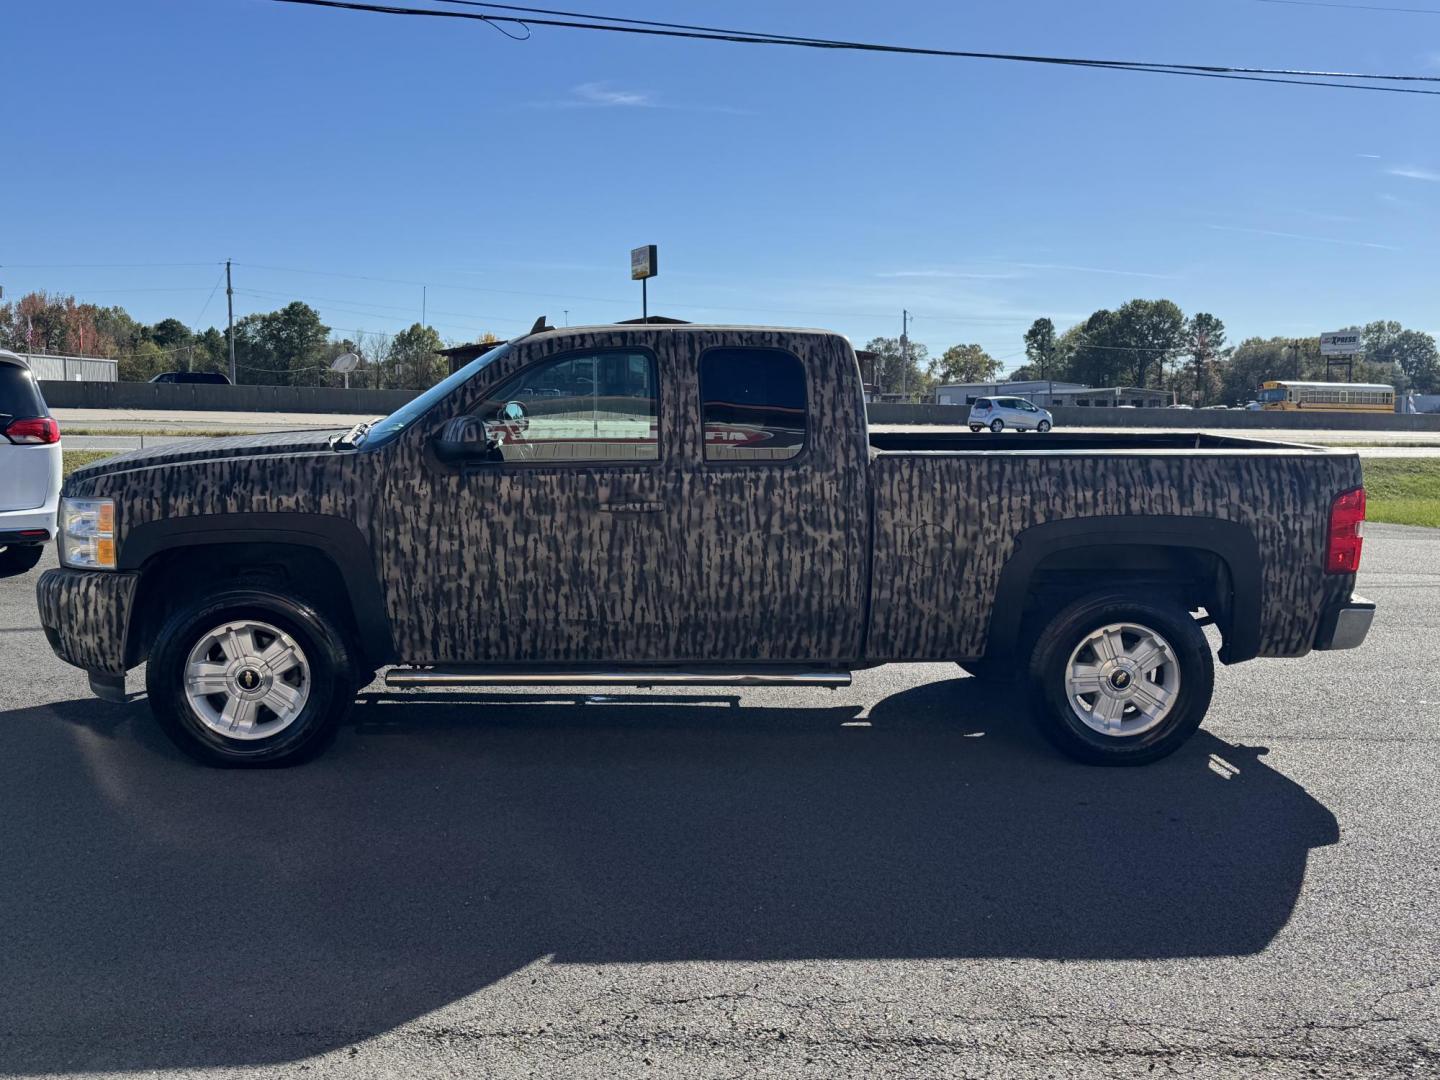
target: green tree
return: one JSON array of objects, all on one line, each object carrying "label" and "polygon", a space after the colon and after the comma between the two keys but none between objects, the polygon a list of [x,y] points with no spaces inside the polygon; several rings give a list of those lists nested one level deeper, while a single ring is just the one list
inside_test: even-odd
[{"label": "green tree", "polygon": [[1432,393],[1440,389],[1440,358],[1434,337],[1421,331],[1407,330],[1397,321],[1377,321],[1366,325],[1363,331],[1363,356],[1367,378],[1402,385],[1421,393]]},{"label": "green tree", "polygon": [[1128,302],[1115,313],[1113,328],[1116,345],[1130,354],[1130,364],[1134,374],[1133,385],[1140,387],[1160,384],[1160,377],[1166,365],[1179,355],[1185,343],[1186,320],[1180,308],[1171,301],[1136,299]]},{"label": "green tree", "polygon": [[1131,357],[1121,343],[1117,332],[1115,312],[1102,309],[1063,333],[1057,341],[1057,377],[1097,387],[1116,386],[1127,382]]},{"label": "green tree", "polygon": [[237,379],[243,383],[283,385],[320,385],[326,382],[324,356],[329,330],[316,311],[302,302],[296,301],[275,312],[247,316],[236,323]]},{"label": "green tree", "polygon": [[1185,347],[1191,361],[1188,370],[1177,382],[1176,390],[1181,394],[1181,400],[1198,404],[1214,404],[1219,392],[1219,379],[1216,366],[1225,347],[1226,334],[1223,322],[1212,314],[1201,312],[1192,316],[1187,324]]},{"label": "green tree", "polygon": [[1325,366],[1319,351],[1319,338],[1298,339],[1277,337],[1266,339],[1255,337],[1243,341],[1219,367],[1219,401],[1238,404],[1255,399],[1263,382],[1281,379],[1323,379]]},{"label": "green tree", "polygon": [[1134,299],[1114,311],[1103,309],[1094,313],[1083,323],[1065,332],[1057,342],[1058,367],[1064,377],[1098,387],[1119,385],[1154,386],[1163,384],[1162,376],[1165,366],[1181,353],[1185,344],[1186,321],[1179,307],[1169,300]]},{"label": "green tree", "polygon": [[1034,373],[1033,378],[1055,378],[1052,370],[1055,366],[1057,347],[1055,328],[1052,319],[1042,317],[1034,321],[1024,336],[1025,350],[1028,362],[1027,370]]},{"label": "green tree", "polygon": [[989,382],[998,375],[1001,365],[978,344],[964,344],[950,347],[939,359],[931,362],[927,372],[932,383],[966,383]]},{"label": "green tree", "polygon": [[147,381],[154,376],[163,372],[176,369],[174,354],[162,349],[152,340],[143,339],[118,355],[117,376],[121,381]]},{"label": "green tree", "polygon": [[875,337],[868,342],[864,349],[876,353],[875,379],[881,393],[922,393],[928,384],[922,367],[928,360],[928,348],[923,344],[911,341],[907,351],[902,353],[899,339],[892,337]]},{"label": "green tree", "polygon": [[429,388],[446,375],[445,359],[438,355],[438,350],[444,347],[442,340],[433,328],[416,323],[394,335],[390,342],[384,361],[383,384],[391,388],[421,390]]},{"label": "green tree", "polygon": [[149,328],[148,336],[159,347],[163,349],[172,348],[186,344],[191,340],[192,334],[188,327],[177,319],[172,317],[161,320]]}]

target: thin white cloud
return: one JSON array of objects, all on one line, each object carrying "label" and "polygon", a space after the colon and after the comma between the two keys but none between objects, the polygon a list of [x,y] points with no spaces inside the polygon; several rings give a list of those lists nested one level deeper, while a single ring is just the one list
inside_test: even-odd
[{"label": "thin white cloud", "polygon": [[1429,182],[1440,183],[1440,172],[1416,166],[1394,166],[1385,171],[1390,175]]},{"label": "thin white cloud", "polygon": [[618,87],[608,82],[593,81],[580,84],[571,89],[570,96],[559,100],[532,103],[529,107],[547,109],[639,109],[748,115],[745,110],[727,106],[688,105],[663,103],[650,91]]},{"label": "thin white cloud", "polygon": [[1287,239],[1390,251],[1401,250],[1393,246],[1371,242],[1350,240],[1341,238],[1319,236],[1264,229],[1216,224],[1211,223],[1204,226],[1210,230],[1233,232]]},{"label": "thin white cloud", "polygon": [[934,269],[920,269],[876,273],[876,277],[884,279],[948,279],[971,280],[1013,280],[1023,276],[1014,272],[975,272]]},{"label": "thin white cloud", "polygon": [[1010,264],[1024,269],[1036,270],[1135,277],[1162,280],[1172,280],[1176,275],[1133,270],[1066,264],[1034,263],[1019,262]]},{"label": "thin white cloud", "polygon": [[636,107],[647,108],[654,107],[654,102],[650,94],[641,91],[618,89],[605,82],[587,82],[574,87],[572,92],[579,103],[607,107]]},{"label": "thin white cloud", "polygon": [[1307,210],[1296,210],[1296,215],[1316,220],[1332,223],[1349,224],[1362,220],[1354,216]]},{"label": "thin white cloud", "polygon": [[1367,153],[1356,153],[1354,157],[1365,159],[1379,160],[1382,155]]}]

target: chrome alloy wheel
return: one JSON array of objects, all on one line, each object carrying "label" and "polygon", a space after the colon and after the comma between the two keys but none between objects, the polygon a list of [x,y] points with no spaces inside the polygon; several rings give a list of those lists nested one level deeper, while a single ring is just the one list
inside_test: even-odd
[{"label": "chrome alloy wheel", "polygon": [[1065,675],[1066,698],[1075,714],[1089,729],[1108,737],[1127,737],[1142,734],[1159,725],[1174,708],[1180,685],[1179,663],[1172,647],[1158,632],[1137,624],[1117,623],[1098,628],[1079,643],[1069,658]]},{"label": "chrome alloy wheel", "polygon": [[241,620],[221,624],[202,636],[187,658],[184,680],[186,697],[197,718],[210,730],[228,739],[255,740],[270,737],[290,726],[304,708],[311,689],[310,665],[303,651],[289,634],[265,622]]}]

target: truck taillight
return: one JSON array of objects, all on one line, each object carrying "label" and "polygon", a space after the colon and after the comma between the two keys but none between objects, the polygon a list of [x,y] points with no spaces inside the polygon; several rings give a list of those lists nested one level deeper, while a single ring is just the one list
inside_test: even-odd
[{"label": "truck taillight", "polygon": [[12,420],[1,432],[11,443],[24,445],[35,444],[52,444],[60,441],[60,431],[58,423],[51,417]]},{"label": "truck taillight", "polygon": [[1363,541],[1363,525],[1366,513],[1366,494],[1363,487],[1341,493],[1334,499],[1330,513],[1325,571],[1332,574],[1356,573],[1361,559]]}]

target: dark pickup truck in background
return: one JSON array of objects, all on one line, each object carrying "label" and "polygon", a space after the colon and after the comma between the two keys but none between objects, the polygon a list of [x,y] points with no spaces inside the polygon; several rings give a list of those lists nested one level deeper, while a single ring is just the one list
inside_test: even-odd
[{"label": "dark pickup truck in background", "polygon": [[855,355],[844,337],[820,331],[741,327],[619,325],[535,332],[487,352],[389,417],[348,431],[203,439],[120,455],[79,470],[65,484],[61,515],[61,565],[38,582],[41,621],[58,656],[88,671],[97,694],[123,697],[125,672],[145,662],[150,708],[186,752],[217,765],[258,765],[298,759],[321,748],[357,692],[388,664],[387,685],[846,685],[853,670],[896,661],[954,660],[977,676],[1023,681],[1042,729],[1064,751],[1089,762],[1139,763],[1170,753],[1200,725],[1215,677],[1205,623],[1218,627],[1222,663],[1357,646],[1367,633],[1374,605],[1352,596],[1365,506],[1358,458],[1307,447],[1198,435],[870,434]]}]

